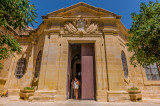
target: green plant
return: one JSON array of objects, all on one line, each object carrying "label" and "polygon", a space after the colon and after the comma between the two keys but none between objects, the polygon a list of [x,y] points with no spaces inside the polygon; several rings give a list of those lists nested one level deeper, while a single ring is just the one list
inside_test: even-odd
[{"label": "green plant", "polygon": [[136,87],[132,87],[127,90],[140,90]]},{"label": "green plant", "polygon": [[149,64],[158,63],[156,64],[160,65],[160,3],[156,0],[156,2],[151,2],[151,0],[148,4],[142,3],[141,2],[140,9],[140,10],[138,14],[137,13],[133,13],[131,14],[132,22],[131,28],[129,31],[130,35],[128,44],[128,51],[132,52],[133,54],[131,58],[130,59],[131,64],[135,66],[140,65],[144,67],[151,65]]},{"label": "green plant", "polygon": [[34,90],[35,87],[25,87],[24,90]]},{"label": "green plant", "polygon": [[0,3],[0,26],[9,27],[13,27],[15,29],[17,28],[22,29],[27,26],[28,26],[29,22],[33,27],[33,22],[36,22],[37,24],[37,21],[35,21],[36,16],[37,18],[36,8],[35,10],[35,5],[30,3],[32,1],[28,0],[1,0]]},{"label": "green plant", "polygon": [[[0,0],[0,27],[2,26],[6,28],[7,29],[14,29],[12,30],[18,29],[16,28],[22,29],[26,27],[30,24],[33,26],[33,22],[37,23],[37,21],[35,19],[37,16],[36,10],[34,5],[30,3],[32,1],[28,0]],[[6,35],[8,34],[2,31],[3,35],[0,35],[0,61],[6,59],[11,56],[14,55],[15,52],[21,52],[22,49],[20,45],[16,39],[10,35]],[[0,65],[0,68],[4,67],[3,66],[2,62]]]},{"label": "green plant", "polygon": [[[22,48],[21,47],[17,40],[13,37],[10,35],[0,35],[0,48],[1,46],[0,51],[0,60],[5,59],[6,59],[11,56],[14,55],[15,51],[16,52],[20,53]],[[7,46],[8,47],[5,46],[6,44]]]},{"label": "green plant", "polygon": [[0,70],[3,69],[3,66],[1,62],[0,65]]}]

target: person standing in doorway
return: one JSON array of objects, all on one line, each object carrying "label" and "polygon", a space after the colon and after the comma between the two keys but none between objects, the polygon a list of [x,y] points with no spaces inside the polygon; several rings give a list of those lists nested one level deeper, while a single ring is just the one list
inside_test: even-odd
[{"label": "person standing in doorway", "polygon": [[78,94],[79,84],[79,80],[78,82],[77,78],[75,78],[74,83],[74,95],[76,99],[77,101],[78,99]]}]

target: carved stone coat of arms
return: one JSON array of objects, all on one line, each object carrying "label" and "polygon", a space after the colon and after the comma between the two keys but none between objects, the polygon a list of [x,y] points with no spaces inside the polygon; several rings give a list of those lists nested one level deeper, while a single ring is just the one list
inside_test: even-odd
[{"label": "carved stone coat of arms", "polygon": [[79,18],[81,19],[72,22],[68,22],[64,25],[66,30],[71,33],[78,34],[84,34],[93,33],[98,30],[98,24],[95,22],[89,23],[91,22],[86,22],[88,21],[83,19],[83,18]]}]

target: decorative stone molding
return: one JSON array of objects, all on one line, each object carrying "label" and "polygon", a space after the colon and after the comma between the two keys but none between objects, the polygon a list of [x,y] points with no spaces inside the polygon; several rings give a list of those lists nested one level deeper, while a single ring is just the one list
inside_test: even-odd
[{"label": "decorative stone molding", "polygon": [[95,33],[99,33],[98,23],[96,22],[91,22],[88,20],[86,20],[81,17],[81,18],[72,22],[66,22],[64,25],[64,33],[79,34],[88,34]]}]

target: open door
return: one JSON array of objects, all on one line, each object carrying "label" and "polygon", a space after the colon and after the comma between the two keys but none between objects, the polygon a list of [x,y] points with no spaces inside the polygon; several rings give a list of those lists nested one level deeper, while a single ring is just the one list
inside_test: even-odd
[{"label": "open door", "polygon": [[82,55],[81,60],[82,58],[82,79],[81,77],[82,81],[81,83],[82,85],[82,89],[81,96],[82,98],[80,99],[89,100],[94,100],[95,98],[95,88],[94,83],[95,85],[94,81],[95,83],[94,78],[94,44],[82,44],[81,55]]},{"label": "open door", "polygon": [[71,77],[71,45],[69,43],[69,47],[68,60],[68,66],[67,79],[67,99],[69,99],[71,95],[70,94],[71,85],[70,87],[71,84],[71,79],[70,81]]}]

